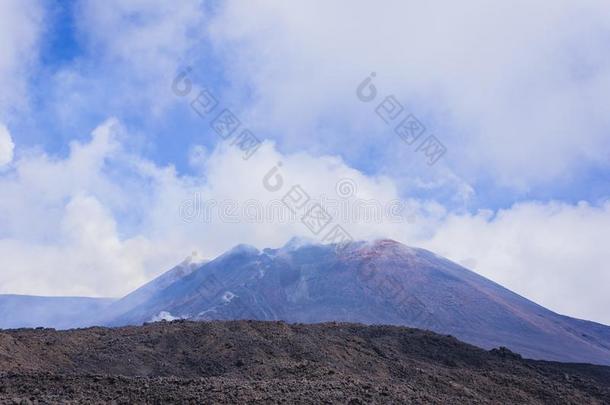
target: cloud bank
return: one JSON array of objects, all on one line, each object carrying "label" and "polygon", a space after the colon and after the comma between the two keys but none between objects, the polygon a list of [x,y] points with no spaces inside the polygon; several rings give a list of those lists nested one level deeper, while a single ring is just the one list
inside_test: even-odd
[{"label": "cloud bank", "polygon": [[[244,3],[236,1],[228,2],[213,24],[213,37],[219,47],[232,57],[228,69],[237,86],[248,86],[253,92],[252,120],[260,123],[261,128],[289,139],[289,143],[308,148],[322,143],[347,152],[353,149],[388,141],[377,125],[374,114],[360,105],[354,95],[356,85],[372,72],[377,74],[377,86],[384,95],[395,95],[407,108],[431,123],[431,130],[444,140],[451,152],[447,157],[451,170],[473,182],[492,174],[494,180],[513,187],[526,188],[554,181],[581,167],[584,162],[607,166],[610,142],[606,132],[609,125],[610,60],[608,43],[610,3],[602,1],[573,2],[561,0],[552,3],[516,1],[502,3],[471,0],[457,3],[435,2],[391,1],[376,6],[364,1],[326,3],[319,1],[290,3],[263,0]],[[404,154],[397,156],[387,153],[394,170],[404,164]]]},{"label": "cloud bank", "polygon": [[[180,175],[170,166],[162,167],[128,150],[123,143],[128,134],[114,118],[94,130],[88,143],[72,143],[68,157],[58,158],[36,150],[24,152],[13,164],[14,168],[0,177],[0,189],[12,197],[0,199],[0,251],[5,271],[0,273],[1,292],[40,294],[119,296],[179,262],[194,250],[211,259],[239,242],[252,244],[260,248],[281,245],[293,235],[320,240],[300,221],[257,221],[228,205],[223,216],[213,216],[210,221],[184,216],[183,208],[195,199],[233,202],[238,205],[280,206],[279,201],[293,185],[300,185],[314,200],[324,196],[343,202],[336,185],[347,178],[355,185],[348,197],[388,204],[400,200],[393,180],[383,176],[368,176],[348,165],[337,156],[316,157],[307,153],[281,154],[269,141],[248,161],[237,148],[223,144],[199,162],[206,177]],[[355,221],[341,216],[341,205],[335,211],[334,222],[341,225],[356,239],[390,237],[410,245],[425,247],[448,257],[550,308],[576,316],[608,322],[606,309],[608,302],[604,280],[610,281],[604,264],[610,261],[610,255],[602,244],[590,242],[607,240],[610,221],[610,204],[521,203],[509,209],[468,214],[453,214],[435,202],[413,198],[402,206],[410,220]],[[275,166],[283,181],[283,188],[275,192],[265,187],[263,180]]]}]

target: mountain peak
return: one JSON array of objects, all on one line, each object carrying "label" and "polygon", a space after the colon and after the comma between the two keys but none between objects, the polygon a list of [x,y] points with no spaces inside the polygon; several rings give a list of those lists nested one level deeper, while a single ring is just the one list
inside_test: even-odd
[{"label": "mountain peak", "polygon": [[391,239],[375,239],[377,240],[367,241],[352,242],[350,250],[352,255],[359,257],[391,256],[399,256],[403,257],[412,256],[416,254],[417,249],[410,247]]},{"label": "mountain peak", "polygon": [[247,244],[238,244],[228,251],[227,254],[253,254],[257,255],[261,252],[255,247],[251,245]]},{"label": "mountain peak", "polygon": [[316,241],[310,238],[304,237],[297,237],[295,236],[288,240],[281,248],[281,250],[286,251],[292,251],[308,245],[318,244]]},{"label": "mountain peak", "polygon": [[197,266],[180,266],[156,279],[115,303],[104,314],[105,323],[114,326],[146,322],[163,312],[178,318],[197,320],[234,319],[281,320],[299,323],[342,321],[376,324],[406,325],[452,335],[484,348],[504,346],[526,357],[605,364],[610,364],[610,328],[558,315],[450,261],[423,249],[411,248],[391,239],[352,242],[339,251],[334,244],[323,244],[303,238],[292,238],[282,248],[259,250],[253,246],[241,244],[208,263]]},{"label": "mountain peak", "polygon": [[179,266],[183,266],[198,265],[203,264],[209,260],[205,258],[197,251],[193,251],[190,255],[185,258],[179,265]]}]

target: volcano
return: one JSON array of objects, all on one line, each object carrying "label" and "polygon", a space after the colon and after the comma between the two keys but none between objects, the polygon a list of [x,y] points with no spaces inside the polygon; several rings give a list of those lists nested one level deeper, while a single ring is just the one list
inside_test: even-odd
[{"label": "volcano", "polygon": [[135,325],[153,321],[182,319],[195,320],[279,320],[295,323],[314,323],[336,321],[369,324],[382,324],[414,327],[452,336],[486,349],[503,346],[528,358],[610,365],[610,327],[592,322],[572,318],[555,313],[457,264],[426,250],[409,247],[392,240],[379,240],[371,242],[355,242],[342,246],[307,243],[294,239],[281,248],[259,250],[249,245],[239,245],[215,259],[188,271],[171,283],[159,283],[163,288],[147,289],[146,299],[137,300],[133,306],[120,300],[112,306],[122,308],[123,312],[99,322],[109,326]]}]

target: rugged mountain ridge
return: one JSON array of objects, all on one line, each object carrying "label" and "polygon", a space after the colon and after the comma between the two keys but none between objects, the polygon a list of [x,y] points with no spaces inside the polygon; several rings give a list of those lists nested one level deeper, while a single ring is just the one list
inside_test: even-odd
[{"label": "rugged mountain ridge", "polygon": [[422,249],[411,248],[391,240],[381,240],[373,242],[357,242],[339,250],[333,245],[290,243],[279,249],[258,250],[252,246],[240,245],[151,296],[146,302],[131,309],[112,321],[112,325],[137,324],[151,320],[161,312],[170,313],[171,317],[198,320],[243,319],[274,320],[309,323],[337,321],[410,326],[453,335],[467,342],[486,348],[505,346],[528,357],[551,360],[610,364],[610,327],[558,315],[448,260]]},{"label": "rugged mountain ridge", "polygon": [[610,327],[557,314],[542,307],[465,268],[426,250],[408,247],[391,240],[352,243],[347,246],[322,245],[294,239],[281,248],[259,250],[251,246],[239,245],[210,262],[202,263],[187,261],[122,299],[100,308],[97,316],[91,316],[83,326],[95,324],[111,326],[134,325],[165,319],[217,320],[248,319],[311,323],[338,321],[409,326],[452,335],[462,340],[487,349],[503,345],[529,358],[600,364],[610,364]]}]

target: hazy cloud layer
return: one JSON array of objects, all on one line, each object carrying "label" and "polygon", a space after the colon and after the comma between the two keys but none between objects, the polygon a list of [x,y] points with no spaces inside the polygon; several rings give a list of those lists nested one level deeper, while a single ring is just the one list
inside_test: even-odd
[{"label": "hazy cloud layer", "polygon": [[[369,106],[364,107],[355,98],[355,88],[370,72],[377,72],[376,84],[382,97],[393,94],[410,110],[435,123],[431,129],[447,143],[449,165],[455,171],[473,180],[489,175],[506,184],[523,188],[558,179],[585,162],[607,165],[610,143],[607,133],[610,118],[610,46],[607,40],[610,33],[610,3],[604,1],[496,2],[473,0],[452,3],[438,2],[391,1],[373,5],[365,1],[327,3],[319,1],[291,3],[263,0],[244,3],[236,1],[229,2],[213,26],[214,38],[220,48],[233,58],[228,66],[231,77],[253,89],[255,103],[251,112],[254,122],[300,146],[311,147],[312,141],[347,150],[377,142],[388,142]],[[404,165],[404,154],[395,161],[394,166]],[[349,128],[349,135],[339,132]]]}]

